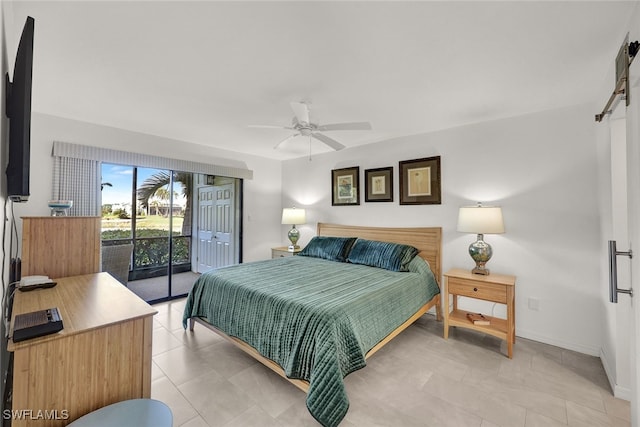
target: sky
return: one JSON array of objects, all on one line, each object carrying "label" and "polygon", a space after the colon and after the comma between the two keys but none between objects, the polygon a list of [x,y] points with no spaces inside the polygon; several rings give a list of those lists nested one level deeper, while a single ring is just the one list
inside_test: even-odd
[{"label": "sky", "polygon": [[[104,185],[102,192],[102,204],[131,203],[132,182],[133,172],[133,167],[129,166],[118,165],[103,163],[102,168],[102,183],[111,183],[111,187]],[[146,179],[152,175],[162,171],[158,169],[138,168],[138,183],[142,183]],[[178,204],[185,206],[181,194],[181,188],[175,186],[180,197],[174,201]]]}]

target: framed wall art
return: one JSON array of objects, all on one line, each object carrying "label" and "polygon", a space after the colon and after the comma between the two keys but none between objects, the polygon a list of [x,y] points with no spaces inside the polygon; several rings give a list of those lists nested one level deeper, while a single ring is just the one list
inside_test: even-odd
[{"label": "framed wall art", "polygon": [[359,167],[348,167],[350,168],[335,169],[331,171],[332,187],[332,206],[355,205],[360,205],[359,190]]},{"label": "framed wall art", "polygon": [[385,168],[370,169],[364,170],[365,184],[365,202],[393,202],[393,167],[383,167]]},{"label": "framed wall art", "polygon": [[441,185],[440,156],[404,161],[399,161],[400,189],[400,205],[406,205],[433,204],[441,204]]}]

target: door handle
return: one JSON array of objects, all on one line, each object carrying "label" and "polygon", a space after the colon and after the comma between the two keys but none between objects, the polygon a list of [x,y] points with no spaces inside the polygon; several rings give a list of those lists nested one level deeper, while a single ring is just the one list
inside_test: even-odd
[{"label": "door handle", "polygon": [[610,298],[610,302],[614,303],[618,303],[618,293],[623,293],[628,294],[633,298],[633,289],[619,289],[617,285],[617,256],[628,256],[631,260],[632,256],[632,252],[630,248],[629,251],[617,251],[616,245],[616,241],[611,240],[608,242],[609,256],[609,278]]}]

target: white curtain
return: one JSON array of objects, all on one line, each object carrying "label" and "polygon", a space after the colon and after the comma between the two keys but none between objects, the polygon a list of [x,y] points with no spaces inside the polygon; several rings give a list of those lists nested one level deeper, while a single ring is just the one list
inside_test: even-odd
[{"label": "white curtain", "polygon": [[52,200],[73,200],[73,205],[69,212],[69,216],[101,216],[101,195],[100,191],[101,177],[101,166],[99,161],[58,156],[54,156]]},{"label": "white curtain", "polygon": [[90,160],[108,163],[132,166],[171,170],[244,179],[253,179],[253,171],[246,168],[242,162],[230,160],[225,160],[226,163],[234,163],[234,165],[223,165],[168,158],[146,154],[122,151],[98,147],[54,141],[52,152],[53,156]]}]

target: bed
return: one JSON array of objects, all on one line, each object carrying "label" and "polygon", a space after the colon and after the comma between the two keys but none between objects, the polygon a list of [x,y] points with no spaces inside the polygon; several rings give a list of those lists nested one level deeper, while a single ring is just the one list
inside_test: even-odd
[{"label": "bed", "polygon": [[438,280],[441,276],[441,228],[382,228],[351,226],[318,223],[317,234],[300,256],[285,257],[222,268],[202,275],[196,282],[187,299],[182,324],[192,330],[197,322],[216,332],[307,393],[306,404],[311,415],[323,426],[337,426],[346,414],[349,404],[343,381],[346,375],[365,366],[366,360],[431,308],[435,308],[438,320],[441,316]]}]

